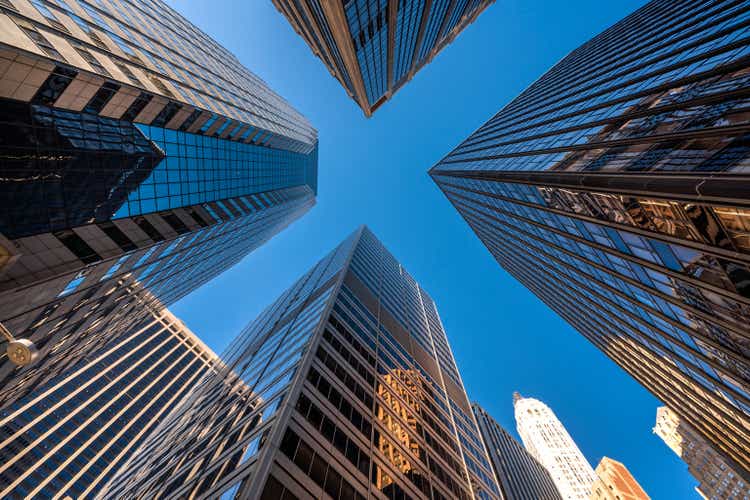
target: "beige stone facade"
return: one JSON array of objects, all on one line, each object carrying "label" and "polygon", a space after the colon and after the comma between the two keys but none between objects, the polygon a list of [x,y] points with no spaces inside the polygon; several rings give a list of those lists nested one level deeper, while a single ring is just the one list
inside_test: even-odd
[{"label": "beige stone facade", "polygon": [[656,425],[653,430],[688,466],[688,470],[699,483],[695,490],[703,497],[709,499],[735,499],[740,500],[750,497],[750,486],[738,471],[742,470],[714,450],[705,439],[668,407],[662,406],[657,409]]}]

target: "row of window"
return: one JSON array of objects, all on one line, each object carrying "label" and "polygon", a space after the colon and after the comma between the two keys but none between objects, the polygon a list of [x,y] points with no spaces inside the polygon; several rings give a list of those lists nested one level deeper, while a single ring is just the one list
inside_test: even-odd
[{"label": "row of window", "polygon": [[[477,136],[504,125],[503,130],[519,124],[524,128],[537,123],[564,118],[555,128],[564,128],[571,123],[580,123],[590,115],[601,116],[603,106],[610,105],[619,112],[639,103],[638,93],[689,73],[695,74],[709,68],[725,55],[709,57],[697,62],[693,59],[702,52],[709,54],[721,44],[722,38],[729,38],[744,26],[742,19],[748,16],[747,5],[726,1],[696,6],[691,2],[683,2],[678,10],[669,5],[653,2],[618,23],[614,28],[620,32],[619,36],[608,36],[603,33],[577,49],[544,75],[501,113],[479,130]],[[717,27],[722,25],[729,30],[716,39]],[[634,99],[621,99],[627,94],[636,94]]]},{"label": "row of window", "polygon": [[354,467],[366,477],[369,474],[370,460],[366,450],[362,450],[355,442],[347,436],[343,429],[340,428],[329,418],[305,395],[301,394],[296,405],[296,410],[330,443],[343,455],[349,460]]},{"label": "row of window", "polygon": [[[424,412],[420,411],[420,404],[409,394],[402,390],[400,384],[396,384],[393,376],[398,376],[402,371],[398,370],[393,372],[387,371],[381,384],[388,383],[395,384],[394,389],[408,400],[412,400],[411,411],[407,409],[401,402],[393,398],[390,392],[385,390],[384,386],[379,389],[379,395],[397,415],[405,416],[407,422],[419,422]],[[421,437],[423,431],[429,443],[433,444],[436,452],[441,455],[460,477],[464,477],[463,469],[456,459],[445,450],[419,423],[411,430]],[[375,414],[383,423],[385,428],[391,430],[396,433],[396,437],[403,437],[399,432],[405,431],[409,424],[395,419],[390,412],[385,411],[380,404],[375,403]],[[326,365],[341,379],[346,380],[346,375],[341,365],[335,364],[330,356],[324,350],[320,349],[326,361],[331,361]],[[452,490],[458,488],[457,483],[444,472],[441,466],[433,464],[439,478]],[[426,464],[427,460],[425,450],[410,436],[409,449],[421,460]],[[397,448],[389,446],[380,450],[392,459],[397,464],[404,460]],[[425,420],[430,426],[438,429],[441,437],[448,438],[448,436],[428,415]],[[335,388],[331,388],[331,395],[324,393],[329,399],[333,398],[334,405],[338,406],[338,392]],[[339,347],[338,351],[347,359],[353,357],[340,342],[336,342]],[[387,443],[387,439],[376,430],[376,442]],[[320,380],[326,380],[321,376],[317,384],[320,391]],[[414,413],[410,416],[406,416],[404,412]],[[327,384],[323,384],[323,391],[327,388]],[[311,370],[317,374],[317,370],[313,368]],[[371,426],[367,424],[368,431]],[[335,336],[331,339],[336,341]],[[307,380],[311,380],[310,375]]]},{"label": "row of window", "polygon": [[[133,34],[135,30],[141,31],[148,26],[155,29],[151,23],[154,19],[147,15],[131,20],[117,2],[105,5],[100,2],[101,12],[84,1],[77,2],[97,24],[93,25],[72,12],[67,5],[50,0],[50,5],[54,5],[56,14],[42,1],[34,0],[35,8],[58,30],[70,33],[57,17],[67,15],[88,35],[95,46],[110,53],[110,49],[103,41],[104,34],[123,51],[127,59],[145,69],[145,64],[133,48],[137,46],[141,54],[146,56],[162,74],[167,74],[166,65],[179,80],[187,98],[200,107],[207,108],[205,100],[221,98],[213,103],[223,109],[240,102],[254,111],[255,121],[267,122],[266,128],[279,131],[281,135],[297,137],[302,140],[310,133],[293,109],[264,86],[263,82],[236,63],[236,59],[210,39],[201,33],[204,44],[196,51],[195,38],[186,39],[191,43],[185,44],[183,39],[177,39],[185,30],[167,30],[159,37],[145,36],[138,38]],[[154,48],[168,38],[173,44],[172,48],[183,48],[182,52],[161,48],[171,58],[179,58],[173,63]],[[174,97],[155,73],[145,71],[149,80],[165,95]],[[207,57],[205,49],[210,46],[216,52],[224,52],[228,57],[222,58],[223,64],[216,64],[216,58]],[[117,60],[112,60],[135,84],[141,85],[128,68]],[[113,5],[132,27],[127,27],[113,16],[109,5]],[[81,56],[87,60],[92,59],[97,70],[101,65],[85,48],[81,47]],[[213,78],[205,79],[206,68],[198,66],[195,61],[202,65],[210,65]],[[181,20],[178,15],[170,16],[159,15],[156,20]],[[124,39],[113,31],[110,25],[117,27],[129,40]],[[9,0],[5,0],[4,6],[16,11]],[[245,109],[236,110],[246,118],[250,116]],[[190,54],[194,59],[187,59],[180,54]],[[81,46],[79,42],[70,40],[72,45]],[[106,22],[103,16],[105,12],[110,22]],[[56,51],[56,60],[63,60]],[[105,69],[102,74],[109,75]]]},{"label": "row of window", "polygon": [[[689,331],[696,326],[694,315],[686,315],[680,302],[686,300],[685,296],[675,292],[677,283],[671,285],[672,292],[680,301],[671,300],[667,302],[647,289],[642,290],[619,279],[611,272],[603,272],[594,268],[581,257],[575,247],[571,248],[574,253],[575,257],[561,251],[551,241],[557,241],[565,243],[565,239],[554,234],[545,238],[546,247],[542,251],[546,253],[553,252],[567,267],[567,263],[600,281],[610,284],[613,290],[624,292],[625,298],[638,301],[644,304],[645,308],[643,314],[637,309],[642,318],[653,324],[663,325],[666,332],[673,331],[677,337],[689,345],[694,345],[689,336],[681,334],[682,330]],[[627,260],[622,263],[628,267],[627,272],[632,268],[641,272],[637,275],[643,283],[653,287],[648,275],[634,261]],[[595,250],[582,254],[589,260],[605,263],[607,258],[611,260],[612,255]],[[586,234],[598,234],[602,230],[592,225],[586,230]],[[519,232],[518,237],[526,240],[526,244],[536,245],[532,242],[528,242],[528,236]],[[710,324],[710,328],[718,335],[719,329],[718,325]],[[727,331],[720,336],[724,338],[731,338],[731,334]],[[624,302],[626,308],[632,308],[629,302]],[[508,231],[516,234],[517,230],[509,228]],[[613,266],[617,272],[622,272],[618,266]],[[681,328],[677,321],[684,323]],[[613,230],[609,230],[614,235],[618,235]],[[585,247],[579,243],[578,248]],[[618,301],[618,297],[613,300]]]},{"label": "row of window", "polygon": [[[554,267],[544,265],[545,269],[551,276],[588,295],[601,307],[622,312],[620,322],[630,325],[637,331],[645,333],[662,349],[674,352],[689,364],[701,366],[702,371],[718,381],[723,379],[714,370],[700,358],[713,358],[715,350],[696,345],[695,338],[701,339],[693,330],[694,324],[686,322],[685,328],[680,328],[673,322],[667,322],[654,311],[650,311],[646,305],[639,303],[645,301],[640,297],[640,302],[628,297],[619,290],[627,290],[627,284],[613,283],[610,289],[601,284],[612,280],[608,273],[598,273],[596,279],[581,279],[581,269],[587,269],[587,266],[567,255],[566,259],[575,265]],[[721,383],[734,385],[730,377]],[[733,391],[745,392],[743,388],[734,387]],[[494,242],[489,245],[494,252],[496,247]],[[742,406],[742,399],[735,403]],[[564,276],[557,276],[560,271]],[[722,358],[716,358],[720,363]]]},{"label": "row of window", "polygon": [[[567,285],[556,288],[557,292],[564,290],[565,294],[557,293],[551,297],[548,286],[550,277],[547,273],[538,273],[534,276],[528,275],[528,262],[522,263],[511,253],[493,251],[507,268],[525,284],[544,297],[548,304],[596,344],[609,352],[614,350],[613,357],[630,372],[638,376],[645,370],[648,375],[671,381],[681,371],[679,380],[691,381],[691,392],[687,394],[680,389],[681,385],[671,383],[667,386],[670,393],[678,389],[678,397],[698,400],[692,408],[703,418],[715,423],[717,417],[722,421],[722,428],[736,425],[735,418],[742,418],[743,412],[749,411],[750,407],[741,400],[732,401],[737,406],[733,407],[724,399],[730,396],[725,386],[727,380],[711,375],[712,381],[707,378],[705,368],[699,368],[688,361],[679,361],[671,350],[657,344],[660,336],[625,314],[615,317],[615,311],[601,307],[602,298],[577,285]],[[659,393],[666,388],[660,384],[651,388]],[[665,366],[653,360],[657,358],[661,360],[670,360]],[[547,276],[547,283],[543,284],[539,281],[539,276]],[[632,347],[626,351],[619,349],[622,344]],[[588,323],[581,323],[581,317],[588,318]],[[571,314],[582,309],[585,314]],[[668,402],[671,397],[668,392],[666,396]],[[629,351],[637,348],[635,354]],[[717,399],[716,394],[722,394]]]},{"label": "row of window", "polygon": [[[379,365],[378,372],[387,375],[399,375],[399,382],[390,377],[390,384],[395,385],[394,389],[403,397],[412,402],[412,407],[419,409],[422,420],[452,449],[458,454],[458,448],[455,438],[439,424],[428,412],[424,411],[421,407],[427,407],[433,414],[438,415],[443,425],[449,429],[453,428],[450,419],[434,405],[435,398],[434,394],[424,395],[415,390],[418,382],[412,381],[411,377],[420,377],[412,372],[407,368],[395,371],[390,362],[388,366],[383,369],[383,365]],[[333,309],[345,321],[363,338],[368,338],[348,317],[345,311],[336,304]],[[345,330],[335,317],[330,318],[340,326],[339,330]],[[403,387],[401,377],[405,377],[409,379]],[[383,350],[378,351],[379,357],[385,357]],[[422,386],[422,391],[426,391],[428,387]]]},{"label": "row of window", "polygon": [[316,482],[333,500],[365,500],[365,496],[361,494],[329,464],[292,430],[287,428],[279,449],[304,473]]}]

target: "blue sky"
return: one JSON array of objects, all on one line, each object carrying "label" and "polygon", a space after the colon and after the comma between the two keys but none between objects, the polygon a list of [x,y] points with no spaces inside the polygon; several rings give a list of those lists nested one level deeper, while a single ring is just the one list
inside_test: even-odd
[{"label": "blue sky", "polygon": [[317,206],[301,220],[227,272],[176,304],[172,310],[218,352],[264,307],[357,226],[365,222],[436,300],[470,398],[479,401],[502,425],[515,433],[511,395],[514,390],[543,400],[552,407],[594,467],[604,454],[625,463],[653,499],[698,498],[686,467],[651,431],[659,402],[499,267],[426,173],[429,168],[564,55],[641,5],[642,1],[610,0],[499,0],[368,120],[268,0],[171,0],[173,6],[234,53],[248,67],[312,121],[320,136],[319,192]]}]

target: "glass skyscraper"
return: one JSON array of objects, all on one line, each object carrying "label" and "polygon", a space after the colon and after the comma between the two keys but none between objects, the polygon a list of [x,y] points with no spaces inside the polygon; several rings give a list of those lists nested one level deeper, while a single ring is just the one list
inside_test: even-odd
[{"label": "glass skyscraper", "polygon": [[86,359],[58,378],[38,388],[34,395],[19,400],[0,412],[0,498],[83,498],[95,495],[157,425],[190,391],[201,377],[220,366],[217,356],[167,310],[150,310],[148,317],[98,356]]},{"label": "glass skyscraper", "polygon": [[434,302],[368,229],[362,227],[311,269],[244,330],[221,357],[226,365],[217,375],[207,376],[186,402],[171,415],[112,480],[102,494],[111,497],[183,498],[192,497],[277,499],[281,498],[388,499],[425,498],[501,498]]},{"label": "glass skyscraper", "polygon": [[333,2],[321,0],[273,0],[277,8],[288,20],[297,33],[302,37],[368,117],[427,64],[485,9],[495,0],[346,0]]},{"label": "glass skyscraper", "polygon": [[472,403],[472,408],[476,419],[495,474],[505,500],[559,500],[563,499],[549,473],[546,468],[519,443],[483,408],[476,403]]},{"label": "glass skyscraper", "polygon": [[740,464],[750,477],[750,228],[750,156],[747,99],[750,94],[750,40],[747,36],[750,3],[727,0],[687,1],[652,1],[569,54],[431,169],[432,177],[501,265],[694,428],[724,456]]},{"label": "glass skyscraper", "polygon": [[0,407],[71,367],[81,356],[91,354],[138,322],[146,308],[135,305],[145,301],[158,308],[168,305],[237,262],[310,209],[317,193],[317,133],[309,122],[228,52],[160,0],[1,0],[0,5],[0,195],[0,322],[15,339],[30,339],[42,355],[34,365],[19,368],[35,353],[14,341],[0,363]]}]

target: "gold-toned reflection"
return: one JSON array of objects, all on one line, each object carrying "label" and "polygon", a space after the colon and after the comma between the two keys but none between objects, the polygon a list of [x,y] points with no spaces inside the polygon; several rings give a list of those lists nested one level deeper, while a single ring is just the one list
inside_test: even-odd
[{"label": "gold-toned reflection", "polygon": [[750,253],[750,210],[737,207],[728,207],[643,198],[612,194],[548,187],[538,187],[539,192],[547,205],[553,208],[571,213],[593,217],[599,220],[608,221],[714,246],[743,253]]},{"label": "gold-toned reflection", "polygon": [[[381,376],[377,386],[378,394],[383,402],[399,417],[397,418],[385,410],[383,406],[377,405],[376,417],[390,433],[392,437],[419,459],[423,456],[423,451],[419,445],[412,437],[412,433],[419,434],[421,430],[416,417],[420,411],[420,407],[412,392],[402,384],[406,384],[413,390],[418,393],[416,385],[406,373],[406,370],[397,369],[391,373]],[[377,444],[381,452],[390,459],[392,463],[405,473],[412,469],[408,461],[391,443],[381,435],[381,438]],[[394,396],[385,386],[389,387],[408,403],[409,408]],[[395,380],[400,380],[401,385]]]},{"label": "gold-toned reflection", "polygon": [[[418,384],[413,381],[420,378],[414,370],[394,369],[379,376],[375,386],[380,400],[376,406],[375,416],[382,424],[388,435],[375,430],[375,446],[391,464],[407,477],[418,489],[428,491],[427,483],[421,471],[414,467],[414,458],[425,463],[426,459],[425,451],[413,436],[421,436],[421,426],[418,421],[421,406],[414,394],[421,394]],[[400,489],[391,476],[377,466],[373,472],[373,479],[377,488],[387,494]],[[413,458],[401,452],[401,447],[409,451]],[[395,392],[403,401],[396,397]]]}]

